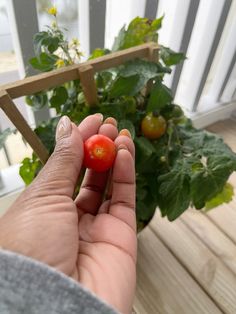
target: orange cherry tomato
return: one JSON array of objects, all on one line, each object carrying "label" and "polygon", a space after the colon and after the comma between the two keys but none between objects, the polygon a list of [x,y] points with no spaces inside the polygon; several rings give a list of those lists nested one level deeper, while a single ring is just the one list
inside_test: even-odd
[{"label": "orange cherry tomato", "polygon": [[144,136],[150,139],[157,139],[159,138],[165,133],[167,126],[166,120],[160,115],[157,115],[157,116],[152,113],[150,113],[146,115],[142,121],[141,125],[141,129]]}]

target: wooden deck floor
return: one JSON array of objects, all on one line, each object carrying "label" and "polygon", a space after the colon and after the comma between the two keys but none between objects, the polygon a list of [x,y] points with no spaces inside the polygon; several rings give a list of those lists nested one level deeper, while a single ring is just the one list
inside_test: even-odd
[{"label": "wooden deck floor", "polygon": [[[137,286],[134,311],[139,314],[199,314],[236,313],[236,197],[230,204],[221,206],[205,214],[195,210],[189,210],[176,221],[171,223],[160,217],[158,211],[148,227],[139,235],[139,242],[137,272]],[[229,120],[216,123],[207,129],[221,135],[234,151],[236,151],[236,121]],[[236,191],[236,172],[229,178]]]}]

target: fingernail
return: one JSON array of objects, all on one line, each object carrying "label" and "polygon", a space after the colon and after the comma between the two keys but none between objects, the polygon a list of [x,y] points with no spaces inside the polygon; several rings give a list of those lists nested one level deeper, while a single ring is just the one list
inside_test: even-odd
[{"label": "fingernail", "polygon": [[72,129],[72,125],[70,120],[67,116],[63,116],[59,121],[57,126],[56,133],[56,141],[57,141],[63,137],[67,137],[71,135]]},{"label": "fingernail", "polygon": [[118,146],[118,150],[123,150],[121,149],[128,150],[127,146],[123,144],[121,144]]},{"label": "fingernail", "polygon": [[98,117],[99,117],[102,122],[103,120],[103,114],[99,113],[95,113],[97,114],[93,114]]},{"label": "fingernail", "polygon": [[131,135],[128,129],[123,129],[119,132],[119,136],[120,135],[126,136],[131,138]]},{"label": "fingernail", "polygon": [[109,117],[105,119],[103,123],[104,124],[111,124],[115,126],[116,128],[117,126],[117,122],[113,117]]}]

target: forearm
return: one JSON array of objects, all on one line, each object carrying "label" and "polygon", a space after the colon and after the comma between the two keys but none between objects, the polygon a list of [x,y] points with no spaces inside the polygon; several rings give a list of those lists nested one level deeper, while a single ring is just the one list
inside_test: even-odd
[{"label": "forearm", "polygon": [[0,313],[5,314],[9,313],[13,314],[26,313],[32,313],[36,314],[41,313],[57,313],[65,314],[63,313],[98,314],[115,314],[117,312],[79,284],[72,279],[48,266],[28,258],[8,251],[0,250]]}]

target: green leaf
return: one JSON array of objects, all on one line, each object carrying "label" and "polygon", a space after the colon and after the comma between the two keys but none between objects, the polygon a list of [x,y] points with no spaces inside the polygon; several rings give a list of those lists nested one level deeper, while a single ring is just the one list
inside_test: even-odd
[{"label": "green leaf", "polygon": [[190,179],[184,167],[173,168],[169,173],[159,176],[158,181],[160,185],[159,188],[160,199],[159,200],[159,204],[162,214],[163,215],[167,215],[168,219],[171,221],[175,220],[178,217],[189,207],[190,203]]},{"label": "green leaf", "polygon": [[153,216],[155,212],[156,208],[156,203],[152,201],[152,203],[150,198],[146,201],[137,201],[136,204],[136,213],[138,221],[142,221],[149,222],[150,220]]},{"label": "green leaf", "polygon": [[234,169],[234,164],[232,160],[227,156],[221,155],[223,156],[211,155],[204,163],[203,168],[195,169],[192,175],[191,180],[191,195],[194,206],[198,209],[204,208],[206,202],[214,198],[217,194],[221,192],[224,186],[230,175]]},{"label": "green leaf", "polygon": [[135,129],[133,123],[129,120],[124,120],[126,119],[119,121],[119,126],[118,124],[119,130],[119,131],[123,129],[128,129],[130,132],[133,140],[135,137]]},{"label": "green leaf", "polygon": [[48,104],[48,97],[46,92],[40,92],[33,95],[29,95],[25,97],[25,100],[27,104],[33,108],[33,110],[38,110],[44,107]]},{"label": "green leaf", "polygon": [[49,35],[48,32],[42,31],[43,32],[36,33],[33,38],[33,42],[35,54],[37,56],[39,56],[42,51],[43,42],[47,39],[48,39]]},{"label": "green leaf", "polygon": [[35,132],[39,137],[49,152],[50,153],[52,153],[53,150],[55,145],[55,134],[56,128],[59,118],[60,117],[52,118],[52,119],[46,123],[42,123],[34,130]]},{"label": "green leaf", "polygon": [[183,151],[189,154],[189,153],[201,156],[209,157],[218,155],[220,156],[224,155],[230,158],[234,161],[236,170],[236,155],[227,144],[224,143],[222,138],[215,134],[202,130],[197,130],[190,125],[188,126],[178,127],[179,132],[183,142]]},{"label": "green leaf", "polygon": [[51,33],[44,31],[37,33],[34,36],[33,41],[35,54],[38,58],[42,52],[52,53],[55,52],[58,48],[61,41],[61,38],[51,34]]},{"label": "green leaf", "polygon": [[23,160],[20,168],[19,173],[26,185],[29,185],[33,180],[36,176],[39,171],[42,167],[42,165],[39,160],[36,156],[37,155],[33,154],[32,158],[28,158],[28,157]]},{"label": "green leaf", "polygon": [[5,129],[6,130],[0,132],[0,149],[2,149],[6,141],[7,137],[11,134],[12,134],[12,130],[11,132],[10,128],[9,128]]},{"label": "green leaf", "polygon": [[125,63],[124,65],[120,67],[120,71],[117,73],[121,76],[126,77],[131,76],[137,74],[140,76],[141,83],[139,84],[141,85],[139,89],[145,85],[151,79],[153,79],[159,76],[163,76],[164,73],[170,73],[171,70],[169,68],[163,67],[160,63],[156,63],[140,59],[135,59]]},{"label": "green leaf", "polygon": [[234,194],[234,188],[230,183],[226,183],[224,186],[222,191],[218,193],[215,197],[210,200],[206,202],[205,207],[205,211],[207,211],[220,205],[224,203],[228,203],[232,201]]},{"label": "green leaf", "polygon": [[121,47],[123,47],[125,39],[126,33],[126,26],[124,25],[120,30],[117,37],[115,37],[114,42],[112,48],[112,52],[117,51],[121,49]]},{"label": "green leaf", "polygon": [[111,51],[108,49],[104,49],[98,48],[94,50],[90,56],[88,60],[90,60],[106,55],[110,53]]},{"label": "green leaf", "polygon": [[137,149],[142,151],[144,156],[149,157],[154,153],[156,152],[155,148],[151,143],[146,137],[136,137],[135,140],[135,142]]},{"label": "green leaf", "polygon": [[185,55],[182,53],[178,53],[174,51],[169,48],[162,46],[160,46],[160,56],[164,63],[168,66],[170,66],[175,65],[179,63],[185,59],[186,59]]},{"label": "green leaf", "polygon": [[62,86],[58,87],[53,90],[53,94],[51,98],[50,97],[50,101],[51,107],[52,107],[56,109],[57,113],[60,113],[61,109],[61,106],[66,103],[66,102],[68,98],[68,93],[66,88]]},{"label": "green leaf", "polygon": [[137,84],[139,81],[139,76],[140,75],[136,74],[135,75],[127,77],[118,77],[114,82],[110,90],[110,97],[115,98],[122,96],[133,96],[138,93],[137,88]]},{"label": "green leaf", "polygon": [[152,21],[146,18],[136,17],[136,18],[132,20],[128,26],[127,31],[124,25],[123,27],[122,27],[118,35],[115,39],[112,49],[112,51],[116,51],[132,47],[148,42],[157,42],[158,37],[157,32],[161,27],[163,17],[156,19]]},{"label": "green leaf", "polygon": [[29,60],[29,62],[33,68],[34,68],[43,72],[45,72],[53,70],[55,66],[55,64],[58,58],[56,55],[50,54],[50,55],[44,52],[43,52],[37,57],[35,57]]},{"label": "green leaf", "polygon": [[149,100],[148,101],[147,112],[152,112],[157,110],[158,111],[162,108],[171,103],[171,102],[173,98],[171,94],[171,90],[160,82],[157,82],[151,91]]},{"label": "green leaf", "polygon": [[99,73],[98,72],[96,79],[96,83],[99,90],[105,91],[110,87],[113,82],[113,73],[109,71],[103,71]]}]

